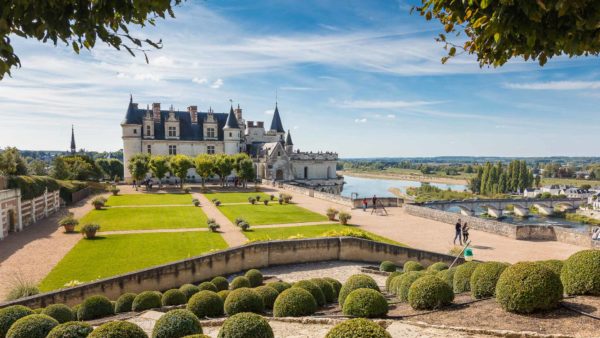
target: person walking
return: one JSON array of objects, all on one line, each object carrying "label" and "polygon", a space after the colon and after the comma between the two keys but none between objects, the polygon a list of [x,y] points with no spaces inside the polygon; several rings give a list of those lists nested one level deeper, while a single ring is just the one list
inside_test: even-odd
[{"label": "person walking", "polygon": [[459,243],[462,247],[462,242],[461,229],[462,231],[461,219],[458,219],[457,223],[455,225],[455,230],[454,245],[456,245],[456,240],[458,237]]},{"label": "person walking", "polygon": [[372,203],[374,211],[376,208],[377,210],[377,199],[376,195],[373,195],[372,199]]},{"label": "person walking", "polygon": [[363,212],[367,212],[366,211],[368,204],[367,198],[366,197],[362,199],[364,200],[362,202],[363,208]]},{"label": "person walking", "polygon": [[465,222],[462,227],[463,242],[466,243],[468,242],[469,234],[469,228],[467,224],[467,222]]}]

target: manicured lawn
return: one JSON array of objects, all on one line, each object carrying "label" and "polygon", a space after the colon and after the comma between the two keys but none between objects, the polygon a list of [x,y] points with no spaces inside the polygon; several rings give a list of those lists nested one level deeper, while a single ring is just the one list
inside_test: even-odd
[{"label": "manicured lawn", "polygon": [[352,226],[345,226],[338,224],[327,224],[323,225],[305,226],[273,228],[255,228],[243,233],[252,241],[277,240],[299,238],[311,238],[324,237],[323,235],[331,231],[334,231],[343,237],[345,231],[360,232],[366,234],[370,239],[381,242],[397,245],[406,246],[398,242],[389,239]]},{"label": "manicured lawn", "polygon": [[207,232],[182,232],[180,233],[151,233],[128,235],[112,235],[93,240],[80,240],[76,246],[64,257],[44,279],[39,286],[42,291],[47,291],[62,288],[64,284],[74,280],[85,282],[129,272],[199,255],[212,250],[225,249],[227,246],[220,234]]},{"label": "manicured lawn", "polygon": [[220,206],[219,209],[225,216],[233,222],[238,217],[244,218],[251,226],[258,225],[296,223],[322,221],[327,221],[327,217],[292,204],[286,204],[280,205],[277,203],[270,203],[269,205],[259,204],[253,205],[249,204],[235,205],[228,205]]},{"label": "manicured lawn", "polygon": [[[261,202],[265,199],[269,200],[271,195],[260,192],[256,192],[240,193],[233,192],[229,193],[225,192],[223,193],[209,193],[203,194],[211,201],[216,198],[222,202],[220,203],[244,203],[242,202],[249,203],[247,198],[252,197],[261,196]],[[277,203],[278,195],[274,193],[276,200],[272,202]]]},{"label": "manicured lawn", "polygon": [[108,208],[100,210],[92,210],[80,220],[80,225],[91,223],[99,224],[101,227],[100,231],[135,230],[159,229],[194,228],[207,227],[207,217],[204,213],[201,208],[192,206],[187,207],[173,206],[169,207],[164,206],[160,207],[144,207]]},{"label": "manicured lawn", "polygon": [[166,193],[156,194],[149,193],[147,194],[131,194],[112,196],[108,198],[107,206],[119,206],[142,205],[192,205],[192,198],[191,194],[164,194]]}]

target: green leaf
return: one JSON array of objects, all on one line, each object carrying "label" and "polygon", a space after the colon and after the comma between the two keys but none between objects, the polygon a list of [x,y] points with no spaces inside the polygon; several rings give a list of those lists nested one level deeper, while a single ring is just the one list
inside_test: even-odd
[{"label": "green leaf", "polygon": [[481,0],[480,7],[483,9],[487,8],[490,4],[490,2],[493,0]]},{"label": "green leaf", "polygon": [[494,35],[494,39],[496,43],[498,43],[500,39],[501,35],[500,37],[500,33],[496,32]]}]

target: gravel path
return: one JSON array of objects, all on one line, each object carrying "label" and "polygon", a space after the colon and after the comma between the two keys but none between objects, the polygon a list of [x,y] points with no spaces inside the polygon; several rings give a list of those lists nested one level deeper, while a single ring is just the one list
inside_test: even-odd
[{"label": "gravel path", "polygon": [[230,247],[239,246],[245,244],[249,239],[226,217],[221,213],[218,209],[205,195],[198,193],[193,193],[193,197],[198,199],[202,208],[208,219],[213,218],[220,226],[219,230],[223,238]]}]

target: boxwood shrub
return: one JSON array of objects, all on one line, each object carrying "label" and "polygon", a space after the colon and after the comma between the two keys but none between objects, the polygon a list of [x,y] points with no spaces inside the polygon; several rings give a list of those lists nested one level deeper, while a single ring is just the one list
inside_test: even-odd
[{"label": "boxwood shrub", "polygon": [[277,281],[279,282],[272,282],[265,284],[268,286],[272,287],[278,291],[280,293],[292,287],[289,283],[281,281]]},{"label": "boxwood shrub", "polygon": [[26,316],[19,319],[13,323],[6,334],[6,338],[45,338],[52,329],[59,324],[56,320],[49,316],[42,314],[33,314]]},{"label": "boxwood shrub", "polygon": [[161,294],[154,291],[144,291],[137,295],[134,299],[132,306],[132,311],[138,312],[155,308],[159,308],[162,306],[161,299]]},{"label": "boxwood shrub", "polygon": [[454,275],[456,271],[457,267],[453,267],[446,270],[443,270],[436,273],[436,276],[446,282],[449,286],[453,288],[454,279]]},{"label": "boxwood shrub", "polygon": [[251,284],[248,278],[244,276],[238,276],[234,278],[230,284],[230,289],[233,290],[240,288],[247,288],[251,287]]},{"label": "boxwood shrub", "polygon": [[506,263],[496,262],[487,262],[480,264],[476,267],[471,276],[470,282],[471,294],[473,298],[480,299],[494,296],[497,282],[502,272],[510,265]]},{"label": "boxwood shrub", "polygon": [[373,278],[367,275],[363,274],[356,274],[349,277],[340,290],[338,298],[339,306],[343,306],[346,297],[353,291],[360,288],[369,288],[377,291],[381,291]]},{"label": "boxwood shrub", "polygon": [[386,298],[379,292],[375,290],[366,288],[361,288],[353,291],[346,297],[343,307],[343,314],[349,316],[372,318],[385,316],[388,311],[388,304]]},{"label": "boxwood shrub", "polygon": [[600,250],[583,250],[572,255],[565,261],[560,276],[566,293],[570,295],[589,295],[600,296]]},{"label": "boxwood shrub", "polygon": [[117,298],[117,301],[115,305],[115,313],[131,312],[131,304],[133,304],[133,301],[137,295],[134,293],[129,292],[123,294]]},{"label": "boxwood shrub", "polygon": [[4,308],[0,309],[0,338],[4,338],[11,325],[19,319],[29,315],[34,314],[34,311],[29,308],[22,305],[14,305]]},{"label": "boxwood shrub", "polygon": [[113,321],[101,325],[94,330],[87,338],[148,338],[145,332],[138,326],[132,323],[125,321]]},{"label": "boxwood shrub", "polygon": [[335,293],[336,297],[338,297],[340,290],[342,286],[342,283],[337,280],[333,278],[328,277],[324,277],[323,279],[329,282],[334,288]]},{"label": "boxwood shrub", "polygon": [[446,263],[442,262],[437,262],[433,264],[429,266],[428,266],[427,270],[432,271],[441,271],[449,269],[449,267]]},{"label": "boxwood shrub", "polygon": [[398,299],[402,302],[408,302],[408,296],[409,290],[413,283],[417,280],[426,274],[422,271],[412,271],[405,273],[397,278],[398,280],[396,284],[397,288],[396,289],[396,295]]},{"label": "boxwood shrub", "polygon": [[327,334],[325,338],[392,338],[392,336],[382,327],[372,321],[362,318],[356,318],[344,321],[332,328]]},{"label": "boxwood shrub", "polygon": [[205,290],[216,292],[220,291],[219,290],[215,284],[211,282],[203,282],[199,284],[198,287],[200,291]]},{"label": "boxwood shrub", "polygon": [[167,291],[162,295],[161,302],[162,306],[172,306],[184,304],[187,302],[187,298],[185,294],[181,291],[178,289],[171,289]]},{"label": "boxwood shrub", "polygon": [[249,312],[260,313],[264,312],[264,303],[261,296],[257,292],[252,289],[248,288],[240,288],[232,291],[228,296],[224,304],[224,309],[226,314],[230,316],[240,313],[245,312]]},{"label": "boxwood shrub", "polygon": [[227,290],[229,287],[229,283],[227,279],[221,276],[217,276],[212,279],[211,282],[212,283],[217,287],[218,291],[225,290]]},{"label": "boxwood shrub", "polygon": [[182,337],[185,338],[213,338],[209,336],[204,334],[195,334],[193,335],[189,335]]},{"label": "boxwood shrub", "polygon": [[297,282],[292,286],[302,288],[310,292],[311,294],[315,299],[318,305],[321,306],[325,305],[326,301],[325,296],[319,287],[313,282],[309,280],[304,280]]},{"label": "boxwood shrub", "polygon": [[536,263],[540,264],[548,268],[560,276],[561,274],[562,269],[563,265],[563,261],[554,259],[552,260],[537,261]]},{"label": "boxwood shrub", "polygon": [[380,271],[388,272],[392,272],[396,271],[397,267],[393,262],[389,261],[384,261],[380,263],[380,268],[379,266]]},{"label": "boxwood shrub", "polygon": [[471,290],[470,285],[470,279],[472,274],[479,263],[471,261],[472,262],[467,262],[458,266],[454,274],[453,283],[453,289],[454,293],[459,293],[466,292]]},{"label": "boxwood shrub", "polygon": [[218,334],[218,338],[274,338],[273,332],[267,320],[261,316],[254,313],[238,313],[225,320]]},{"label": "boxwood shrub", "polygon": [[413,261],[408,261],[404,263],[403,268],[403,272],[418,271],[424,270],[424,267],[419,262]]},{"label": "boxwood shrub", "polygon": [[71,308],[64,304],[53,304],[46,307],[41,313],[50,316],[56,320],[60,323],[65,323],[74,320],[73,315]]},{"label": "boxwood shrub", "polygon": [[294,317],[307,316],[315,313],[317,306],[316,300],[314,298],[308,291],[302,288],[292,287],[292,288],[284,290],[275,300],[273,308],[273,315],[276,317]]},{"label": "boxwood shrub", "polygon": [[404,273],[401,274],[396,276],[390,281],[389,289],[388,287],[388,292],[393,294],[395,295],[397,294],[399,285],[401,281],[401,278],[400,278]]},{"label": "boxwood shrub", "polygon": [[411,307],[416,310],[428,310],[440,308],[450,304],[454,298],[454,294],[452,288],[447,283],[432,275],[425,275],[417,280],[410,286],[408,294],[408,301]]},{"label": "boxwood shrub", "polygon": [[506,268],[499,278],[496,288],[496,299],[503,309],[507,311],[526,314],[541,310],[549,310],[558,307],[563,294],[563,287],[559,277],[551,270],[538,264],[530,262],[520,262]]},{"label": "boxwood shrub", "polygon": [[337,297],[336,298],[335,290],[332,284],[324,279],[322,278],[315,278],[309,280],[312,282],[320,288],[325,297],[326,304],[327,303],[331,303],[335,301]]},{"label": "boxwood shrub", "polygon": [[203,319],[206,317],[219,317],[223,315],[224,311],[224,302],[221,298],[217,293],[211,291],[205,290],[197,293],[192,296],[189,300],[186,308],[199,318]]},{"label": "boxwood shrub", "polygon": [[184,294],[188,300],[195,294],[199,292],[200,290],[198,287],[192,284],[185,284],[181,286],[180,286],[179,290],[184,293]]},{"label": "boxwood shrub", "polygon": [[217,295],[225,302],[225,301],[227,297],[231,292],[231,290],[222,290],[218,292],[217,291]]},{"label": "boxwood shrub", "polygon": [[93,330],[92,326],[84,322],[71,321],[69,322],[63,323],[53,328],[49,333],[46,338],[86,338]]},{"label": "boxwood shrub", "polygon": [[77,319],[81,321],[84,320],[91,320],[104,317],[114,315],[114,308],[110,300],[104,296],[98,295],[97,295],[86,298],[80,305],[77,312]]},{"label": "boxwood shrub", "polygon": [[262,285],[263,281],[263,276],[262,274],[259,270],[255,269],[250,269],[244,275],[250,282],[251,287],[256,287]]},{"label": "boxwood shrub", "polygon": [[396,277],[402,274],[404,272],[398,271],[394,271],[396,272],[392,272],[386,279],[386,289],[389,293],[390,289],[390,285],[392,280]]},{"label": "boxwood shrub", "polygon": [[266,286],[260,286],[253,289],[262,297],[265,308],[270,309],[272,309],[275,301],[279,293],[277,290],[269,286],[264,285]]},{"label": "boxwood shrub", "polygon": [[168,312],[159,318],[156,322],[152,332],[152,338],[166,338],[181,337],[193,334],[201,334],[203,333],[201,325],[198,317],[188,310],[182,309],[177,309]]}]

